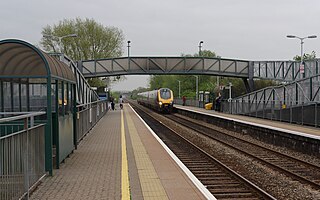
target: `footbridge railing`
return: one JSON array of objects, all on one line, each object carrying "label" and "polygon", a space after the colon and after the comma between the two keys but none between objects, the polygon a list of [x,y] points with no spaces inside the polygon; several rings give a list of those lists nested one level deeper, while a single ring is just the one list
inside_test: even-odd
[{"label": "footbridge railing", "polygon": [[98,93],[97,95],[96,91],[92,90],[91,86],[90,86],[85,78],[82,73],[77,66],[77,65],[72,59],[65,55],[60,53],[52,53],[51,56],[55,56],[56,57],[61,61],[68,65],[72,71],[76,79],[76,100],[78,104],[88,104],[88,103],[97,101],[99,98]]},{"label": "footbridge railing", "polygon": [[319,74],[320,72],[319,65],[320,59],[315,59],[317,60],[312,60],[304,61],[304,66],[300,66],[301,63],[297,61],[253,61],[252,64],[254,71],[254,78],[264,79],[275,80],[283,82],[291,82],[297,80],[314,76]]},{"label": "footbridge railing", "polygon": [[307,124],[315,126],[320,126],[320,75],[316,75],[311,77],[292,82],[292,83],[274,87],[269,87],[241,96],[228,101],[224,102],[223,107],[223,112],[245,115],[275,120],[286,121],[291,123]]}]

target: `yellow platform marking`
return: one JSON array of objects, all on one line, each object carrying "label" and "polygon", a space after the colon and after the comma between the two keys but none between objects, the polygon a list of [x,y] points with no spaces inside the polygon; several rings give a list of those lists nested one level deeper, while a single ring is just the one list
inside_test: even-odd
[{"label": "yellow platform marking", "polygon": [[[132,142],[133,150],[138,171],[143,196],[145,200],[150,199],[168,199],[168,198],[164,189],[151,161],[141,140],[139,136],[136,128],[133,121],[130,116],[126,113],[126,119],[129,131],[129,134]],[[125,110],[127,109],[126,107]]]},{"label": "yellow platform marking", "polygon": [[128,170],[128,165],[126,147],[126,142],[124,126],[123,110],[121,110],[121,137],[122,155],[122,169],[121,173],[122,181],[122,199],[124,200],[128,200],[130,199],[130,195]]}]

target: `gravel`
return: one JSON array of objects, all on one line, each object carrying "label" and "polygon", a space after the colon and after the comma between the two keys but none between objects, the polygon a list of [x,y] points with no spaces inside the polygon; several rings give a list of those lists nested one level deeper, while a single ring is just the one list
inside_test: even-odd
[{"label": "gravel", "polygon": [[[156,114],[159,119],[164,123],[169,125],[189,140],[193,142],[212,155],[217,158],[224,159],[228,158],[229,161],[232,162],[233,169],[249,180],[257,185],[278,199],[295,199],[299,200],[304,199],[308,200],[315,199],[320,199],[320,192],[310,187],[305,186],[298,182],[293,180],[282,174],[262,164],[247,157],[242,154],[227,147],[205,136],[199,134],[176,123],[169,120],[163,115]],[[277,147],[254,139],[247,135],[232,132],[213,125],[198,121],[202,125],[230,134],[235,135],[244,139],[255,143],[278,151],[307,161],[314,164],[319,165],[320,161],[318,158],[307,155],[281,147]],[[181,117],[185,117],[180,115],[179,115]]]}]

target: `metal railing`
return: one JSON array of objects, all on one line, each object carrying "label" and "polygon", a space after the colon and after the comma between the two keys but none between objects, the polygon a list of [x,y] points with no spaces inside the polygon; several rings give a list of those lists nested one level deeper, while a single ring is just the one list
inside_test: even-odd
[{"label": "metal railing", "polygon": [[299,124],[304,125],[309,125],[317,127],[320,126],[320,102],[310,102],[297,104],[297,101],[285,101],[287,102],[279,101],[248,101],[240,99],[229,101],[222,101],[222,109],[221,109],[224,113],[235,114],[250,116],[260,118],[273,120],[286,122]]},{"label": "metal railing", "polygon": [[253,61],[253,65],[254,75],[253,73],[254,78],[265,79],[275,80],[289,82],[298,80],[314,76],[319,74],[320,71],[319,66],[320,60],[318,59],[314,59],[316,60],[305,60],[304,63],[304,74],[300,73],[300,61]]},{"label": "metal railing", "polygon": [[[191,99],[186,99],[185,104],[185,106],[189,106],[198,107],[199,105],[199,101],[189,98]],[[183,105],[183,100],[181,99],[174,99],[174,104],[181,105]]]},{"label": "metal railing", "polygon": [[38,181],[42,179],[45,175],[45,123],[40,123],[34,120],[37,116],[45,115],[45,112],[25,113],[0,113],[1,116],[0,121],[0,193],[0,200],[19,199],[24,198],[28,199],[30,190],[35,186]]},{"label": "metal railing", "polygon": [[223,102],[222,111],[226,113],[238,114],[268,119],[288,122],[293,123],[311,125],[316,127],[320,125],[319,121],[320,117],[320,75],[317,75],[298,80],[284,85],[267,87],[239,97],[234,98],[231,102]]},{"label": "metal railing", "polygon": [[108,110],[108,102],[105,100],[99,100],[101,101],[96,101],[91,103],[79,105],[77,107],[77,118],[76,122],[77,134],[77,143],[81,142],[80,141],[92,128],[105,114]]}]

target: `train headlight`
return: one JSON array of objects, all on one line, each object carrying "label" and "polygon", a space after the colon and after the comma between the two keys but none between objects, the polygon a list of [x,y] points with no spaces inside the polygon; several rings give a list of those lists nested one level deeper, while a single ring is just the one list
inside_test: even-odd
[{"label": "train headlight", "polygon": [[160,101],[159,104],[161,107],[163,103]]}]

